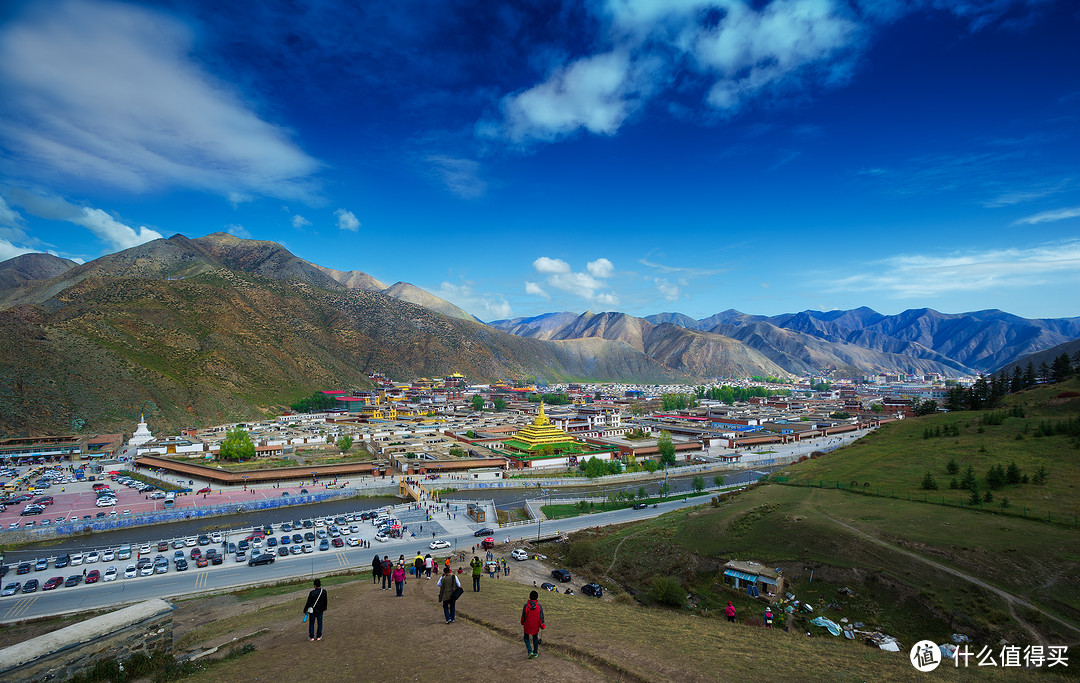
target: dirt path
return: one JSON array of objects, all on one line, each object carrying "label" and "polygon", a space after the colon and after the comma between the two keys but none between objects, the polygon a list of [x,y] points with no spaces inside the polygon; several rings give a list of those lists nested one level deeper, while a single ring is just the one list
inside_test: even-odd
[{"label": "dirt path", "polygon": [[844,522],[838,520],[822,512],[824,518],[877,545],[902,554],[933,568],[965,580],[971,583],[994,593],[1006,600],[1011,615],[1039,644],[1045,644],[1045,639],[1029,624],[1019,617],[1015,609],[1015,605],[1020,605],[1039,613],[1045,617],[1079,634],[1080,628],[1046,611],[1023,598],[1007,592],[971,575],[892,544]]}]

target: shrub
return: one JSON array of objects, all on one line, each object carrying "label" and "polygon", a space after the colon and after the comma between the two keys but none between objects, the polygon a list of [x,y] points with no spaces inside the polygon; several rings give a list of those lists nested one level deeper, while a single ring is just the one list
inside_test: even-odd
[{"label": "shrub", "polygon": [[655,602],[669,607],[678,608],[682,608],[686,602],[686,591],[678,581],[670,576],[658,576],[653,580],[652,585],[648,593],[649,598]]}]

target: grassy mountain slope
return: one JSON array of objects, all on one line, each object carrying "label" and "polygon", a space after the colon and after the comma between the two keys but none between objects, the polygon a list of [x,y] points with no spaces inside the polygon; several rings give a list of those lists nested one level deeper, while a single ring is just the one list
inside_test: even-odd
[{"label": "grassy mountain slope", "polygon": [[219,268],[180,280],[85,276],[39,306],[17,306],[0,313],[0,432],[67,432],[74,418],[85,420],[88,431],[126,430],[149,400],[161,429],[255,417],[273,406],[285,404],[320,387],[363,387],[369,370],[380,370],[396,377],[437,376],[457,371],[482,380],[533,375],[604,379],[639,376],[643,382],[669,380],[683,377],[622,344],[606,342],[591,346],[545,342],[502,333],[475,322],[452,319],[412,304],[362,290],[331,290]]}]

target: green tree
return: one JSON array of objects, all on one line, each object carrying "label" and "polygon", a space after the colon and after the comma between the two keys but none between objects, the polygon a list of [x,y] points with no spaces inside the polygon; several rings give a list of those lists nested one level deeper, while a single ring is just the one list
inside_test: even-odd
[{"label": "green tree", "polygon": [[982,501],[982,497],[979,492],[977,488],[972,488],[969,497],[969,501],[968,501],[970,505],[978,505]]},{"label": "green tree", "polygon": [[311,396],[300,399],[290,406],[296,413],[302,413],[319,412],[334,407],[338,403],[335,398],[320,391],[316,391]]},{"label": "green tree", "polygon": [[871,412],[876,413],[874,414],[882,413],[884,409],[883,404],[879,403],[873,403],[870,408]]},{"label": "green tree", "polygon": [[915,411],[916,416],[932,415],[937,413],[938,407],[937,402],[933,400],[927,400],[916,404]]},{"label": "green tree", "polygon": [[637,492],[637,497],[642,500],[648,498],[648,494],[646,489],[644,486],[640,486]]},{"label": "green tree", "polygon": [[506,405],[506,401],[500,398],[496,398],[493,402],[495,412],[504,412]]},{"label": "green tree", "polygon": [[1007,483],[1007,474],[1003,466],[999,463],[989,468],[986,475],[986,481],[989,489],[999,489]]},{"label": "green tree", "polygon": [[666,465],[674,465],[676,461],[675,458],[675,449],[670,432],[663,430],[657,441],[658,452],[661,458],[661,462]]},{"label": "green tree", "polygon": [[725,481],[724,477],[721,475],[717,475],[713,477],[713,482],[715,486],[719,487],[724,485]]},{"label": "green tree", "polygon": [[226,437],[221,444],[218,456],[219,459],[237,461],[253,458],[255,454],[255,447],[247,430],[237,427],[227,433]]},{"label": "green tree", "polygon": [[481,394],[476,394],[471,398],[472,406],[474,411],[479,411],[483,410],[485,402],[484,398]]},{"label": "green tree", "polygon": [[993,495],[991,491],[987,490],[984,495],[983,500],[983,502],[987,503],[991,503],[993,500]]},{"label": "green tree", "polygon": [[1060,382],[1067,378],[1072,372],[1071,362],[1068,354],[1064,352],[1054,359],[1051,369],[1051,377],[1054,382]]},{"label": "green tree", "polygon": [[661,498],[666,497],[670,493],[671,489],[670,484],[665,480],[659,487],[658,491]]},{"label": "green tree", "polygon": [[695,476],[693,480],[693,486],[695,491],[700,492],[704,490],[706,485],[703,477],[699,476]]},{"label": "green tree", "polygon": [[647,472],[652,473],[656,472],[659,467],[658,463],[652,459],[646,459],[643,463],[644,468]]},{"label": "green tree", "polygon": [[939,486],[932,475],[931,472],[927,471],[919,487],[924,490],[938,490]]},{"label": "green tree", "polygon": [[1019,484],[1021,482],[1022,472],[1014,460],[1008,467],[1006,473],[1006,482],[1011,485]]},{"label": "green tree", "polygon": [[338,438],[336,442],[336,446],[342,454],[351,449],[353,442],[353,437],[349,435],[343,435]]},{"label": "green tree", "polygon": [[1044,465],[1040,465],[1039,469],[1036,472],[1031,479],[1032,483],[1040,486],[1045,484],[1048,477],[1048,473]]},{"label": "green tree", "polygon": [[959,473],[959,466],[954,457],[951,458],[946,467],[946,472],[951,475],[955,475]]},{"label": "green tree", "polygon": [[969,465],[966,469],[964,474],[960,482],[960,489],[973,490],[977,487],[977,481],[973,465]]}]

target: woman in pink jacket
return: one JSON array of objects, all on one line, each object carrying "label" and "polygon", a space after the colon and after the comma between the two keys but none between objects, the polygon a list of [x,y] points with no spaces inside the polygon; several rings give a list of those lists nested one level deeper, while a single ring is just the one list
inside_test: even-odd
[{"label": "woman in pink jacket", "polygon": [[403,588],[406,578],[406,574],[404,564],[399,561],[392,573],[392,580],[394,581],[396,589],[396,597],[401,597],[403,593]]}]

